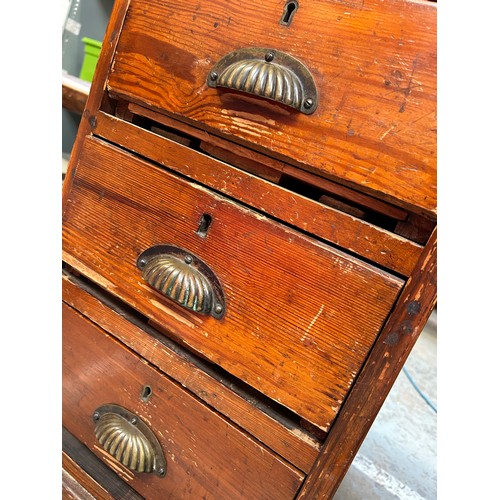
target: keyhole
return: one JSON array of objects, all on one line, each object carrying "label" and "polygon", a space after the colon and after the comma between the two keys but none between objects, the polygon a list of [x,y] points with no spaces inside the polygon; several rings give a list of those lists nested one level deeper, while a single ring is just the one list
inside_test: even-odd
[{"label": "keyhole", "polygon": [[291,0],[286,3],[282,17],[280,21],[280,24],[287,26],[289,26],[295,13],[298,8],[298,2],[295,0]]},{"label": "keyhole", "polygon": [[196,232],[200,237],[205,238],[207,235],[207,233],[212,222],[212,217],[208,214],[204,213],[201,217],[200,221],[199,226]]},{"label": "keyhole", "polygon": [[144,402],[148,402],[152,395],[152,389],[149,385],[145,385],[142,390],[141,394],[141,398]]}]

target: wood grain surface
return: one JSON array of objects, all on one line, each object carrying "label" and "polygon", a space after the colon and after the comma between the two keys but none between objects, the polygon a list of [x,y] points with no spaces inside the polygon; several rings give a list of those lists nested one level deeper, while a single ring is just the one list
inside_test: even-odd
[{"label": "wood grain surface", "polygon": [[[93,132],[97,135],[168,167],[222,193],[238,200],[319,238],[332,242],[359,256],[405,276],[410,274],[422,250],[422,246],[382,228],[302,195],[287,190],[270,182],[249,174],[231,165],[203,155],[192,149],[182,147],[139,127],[101,112],[96,117],[96,123]],[[281,165],[282,172],[298,177],[307,174],[306,181],[329,185],[324,190],[331,189],[331,183],[321,183],[321,179],[298,169],[291,172],[289,167]],[[213,136],[209,136],[205,131],[197,131],[200,139],[210,141],[209,146],[201,145],[212,152]],[[147,110],[140,111],[147,116],[153,117],[174,126],[171,120],[166,120],[157,114]],[[235,150],[226,142],[221,139],[216,143],[221,143],[230,150]],[[313,182],[307,177],[315,177]],[[197,134],[190,128],[191,133]]]},{"label": "wood grain surface", "polygon": [[424,250],[414,272],[407,282],[395,307],[358,378],[354,387],[344,404],[313,469],[307,478],[297,498],[301,500],[332,498],[340,484],[394,383],[436,304],[437,296],[437,231],[435,230]]},{"label": "wood grain surface", "polygon": [[297,423],[281,422],[275,417],[261,411],[253,401],[253,395],[239,395],[232,383],[223,384],[210,373],[205,364],[201,366],[199,360],[192,356],[186,359],[185,353],[179,354],[177,345],[166,341],[162,335],[150,328],[146,331],[132,321],[132,317],[114,303],[109,306],[101,300],[83,289],[67,275],[63,277],[63,300],[86,316],[90,320],[117,338],[151,363],[163,371],[210,406],[224,415],[304,472],[308,472],[316,459],[321,443],[305,432]]},{"label": "wood grain surface", "polygon": [[[193,183],[187,182],[96,138],[89,138],[84,143],[64,209],[63,234],[63,249],[65,261],[155,321],[188,346],[268,396],[324,430],[328,428],[372,345],[402,286],[403,281],[345,254],[293,231]],[[190,312],[153,290],[143,279],[135,261],[144,250],[158,244],[173,244],[191,252],[207,264],[223,284],[227,310],[223,320]],[[197,230],[203,214],[210,214],[212,221],[207,237],[199,237]]]},{"label": "wood grain surface", "polygon": [[[85,293],[78,285],[66,283],[63,310],[63,420],[68,429],[146,498],[332,498],[420,333],[436,301],[436,233],[436,180],[436,2],[413,0],[301,0],[289,26],[279,24],[286,0],[246,3],[233,0],[202,2],[195,0],[116,0],[63,186],[63,258],[69,266],[140,313],[163,333],[146,332],[121,310]],[[207,87],[207,77],[215,64],[230,51],[248,47],[265,47],[294,56],[309,68],[319,91],[318,109],[308,116],[274,102],[238,92]],[[135,264],[140,253],[154,244],[173,244],[189,250],[210,266],[223,284],[227,309],[222,320],[191,313],[148,287]],[[91,415],[97,405],[115,402],[137,413],[155,432],[167,454],[168,470],[166,479],[132,474],[97,446]],[[290,411],[312,432],[326,431],[316,440],[255,409],[234,388],[223,386],[197,365],[164,347],[178,342],[204,360],[220,367]],[[325,204],[287,193],[277,183],[287,175],[327,190]],[[62,496],[73,497],[73,479],[91,484],[77,464],[66,459]],[[395,227],[371,225],[360,219],[367,204],[394,217]],[[357,205],[343,207],[327,196],[340,192]],[[208,214],[213,222],[203,237],[196,233],[201,219]],[[220,157],[218,161],[181,145],[179,141]],[[154,390],[148,402],[140,398],[145,383]],[[135,125],[143,119],[155,121],[150,132]],[[100,493],[98,484],[78,491]],[[122,146],[117,148],[92,134]]]},{"label": "wood grain surface", "polygon": [[[280,25],[284,2],[243,3],[236,0],[201,2],[197,0],[131,0],[108,80],[110,93],[204,126],[220,134],[321,175],[344,182],[361,190],[417,212],[435,216],[436,205],[436,3],[402,0],[302,0],[290,26]],[[287,53],[305,64],[314,77],[319,95],[318,109],[311,115],[305,115],[270,101],[244,94],[207,87],[206,80],[213,66],[230,51],[248,47],[267,47]]]},{"label": "wood grain surface", "polygon": [[113,496],[111,495],[96,481],[73,460],[67,454],[63,452],[62,457],[62,499],[89,500],[94,500],[98,498],[101,500],[113,500]]},{"label": "wood grain surface", "polygon": [[[303,478],[302,474],[219,416],[135,355],[125,347],[67,306],[63,304],[63,425],[140,493],[146,498],[261,499],[271,494],[276,499],[288,499],[293,497]],[[161,478],[153,474],[139,474],[132,472],[103,450],[95,436],[92,416],[95,410],[103,404],[118,404],[138,416],[153,432],[159,441],[167,462],[166,476]],[[140,398],[144,385],[151,386],[152,394],[147,403]]]}]

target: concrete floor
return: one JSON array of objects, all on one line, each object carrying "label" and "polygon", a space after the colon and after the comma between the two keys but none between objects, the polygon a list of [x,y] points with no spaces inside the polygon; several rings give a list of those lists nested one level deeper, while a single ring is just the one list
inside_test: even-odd
[{"label": "concrete floor", "polygon": [[[399,499],[432,500],[437,498],[437,414],[413,386],[406,374],[402,370],[335,496],[335,500],[390,500]],[[437,339],[436,311],[434,310],[404,366],[406,370],[421,391],[437,409],[437,369],[436,365]]]}]

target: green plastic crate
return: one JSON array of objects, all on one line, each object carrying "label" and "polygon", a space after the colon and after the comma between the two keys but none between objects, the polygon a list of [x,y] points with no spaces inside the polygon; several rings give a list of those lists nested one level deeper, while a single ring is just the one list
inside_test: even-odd
[{"label": "green plastic crate", "polygon": [[102,46],[102,42],[88,38],[89,37],[85,37],[81,39],[84,44],[84,56],[80,73],[80,78],[85,81],[92,82],[93,77],[98,59],[101,51]]}]

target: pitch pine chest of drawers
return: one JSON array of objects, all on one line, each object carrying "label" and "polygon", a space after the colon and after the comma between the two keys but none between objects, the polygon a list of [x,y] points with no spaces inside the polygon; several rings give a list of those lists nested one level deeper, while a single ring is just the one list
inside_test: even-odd
[{"label": "pitch pine chest of drawers", "polygon": [[332,499],[436,302],[436,5],[432,2],[396,0],[276,0],[259,2],[178,0],[116,0],[63,187],[63,495],[70,497],[174,499]]}]

